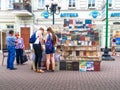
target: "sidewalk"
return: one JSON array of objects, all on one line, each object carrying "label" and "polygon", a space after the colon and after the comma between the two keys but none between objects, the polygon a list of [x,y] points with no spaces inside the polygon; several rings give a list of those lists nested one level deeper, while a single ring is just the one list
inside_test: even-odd
[{"label": "sidewalk", "polygon": [[115,56],[116,61],[102,61],[101,64],[101,71],[91,72],[87,72],[69,71],[63,71],[51,72],[47,72],[40,74],[42,73],[36,73],[30,69],[31,65],[30,64],[30,60],[27,64],[23,65],[15,65],[16,68],[17,66],[17,70],[12,70],[14,71],[7,70],[5,65],[3,66],[1,66],[1,62],[2,58],[1,56],[0,65],[0,90],[120,90],[120,56]]}]

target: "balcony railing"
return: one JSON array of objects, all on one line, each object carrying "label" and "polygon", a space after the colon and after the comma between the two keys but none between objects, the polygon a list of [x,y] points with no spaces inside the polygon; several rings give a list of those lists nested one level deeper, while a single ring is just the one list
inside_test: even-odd
[{"label": "balcony railing", "polygon": [[22,4],[24,3],[13,3],[13,9],[16,10],[26,10],[30,12],[31,12],[31,5],[28,3]]}]

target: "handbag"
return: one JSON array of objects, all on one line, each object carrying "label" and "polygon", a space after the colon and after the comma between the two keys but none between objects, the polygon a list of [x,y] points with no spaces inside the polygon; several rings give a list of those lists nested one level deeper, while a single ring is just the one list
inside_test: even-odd
[{"label": "handbag", "polygon": [[24,63],[28,61],[27,55],[25,54],[23,55],[23,59],[22,63]]}]

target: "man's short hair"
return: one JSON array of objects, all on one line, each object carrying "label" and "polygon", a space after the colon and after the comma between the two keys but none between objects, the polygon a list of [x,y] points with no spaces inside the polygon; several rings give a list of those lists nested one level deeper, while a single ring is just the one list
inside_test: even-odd
[{"label": "man's short hair", "polygon": [[10,29],[9,34],[13,34],[14,32],[15,31],[11,30]]}]

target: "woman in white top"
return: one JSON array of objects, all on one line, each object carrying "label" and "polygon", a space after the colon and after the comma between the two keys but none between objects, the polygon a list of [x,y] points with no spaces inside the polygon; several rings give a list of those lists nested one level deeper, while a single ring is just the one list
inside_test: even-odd
[{"label": "woman in white top", "polygon": [[51,59],[52,63],[52,70],[54,73],[55,67],[55,61],[54,56],[55,50],[55,46],[57,42],[57,39],[51,27],[47,28],[47,33],[45,41],[45,45],[46,51],[45,49],[46,57],[46,66],[48,71],[49,71],[50,61]]},{"label": "woman in white top", "polygon": [[42,54],[42,50],[43,38],[42,33],[45,31],[43,30],[45,29],[41,28],[36,32],[36,36],[37,38],[33,45],[34,50],[35,54],[35,67],[34,71],[39,73],[43,73],[44,72],[41,68],[41,64]]}]

